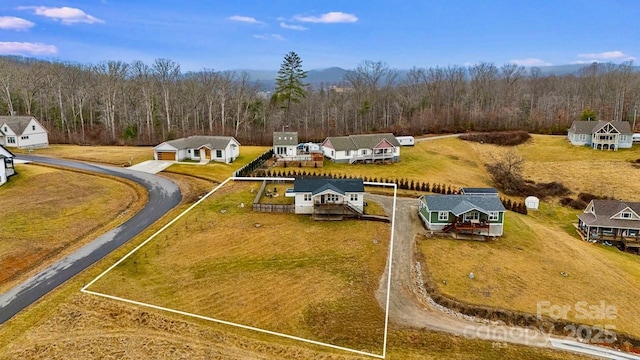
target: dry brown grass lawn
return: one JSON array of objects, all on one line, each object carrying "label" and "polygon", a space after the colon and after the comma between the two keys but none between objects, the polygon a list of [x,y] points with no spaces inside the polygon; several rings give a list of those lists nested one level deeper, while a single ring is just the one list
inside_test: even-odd
[{"label": "dry brown grass lawn", "polygon": [[[360,356],[239,329],[155,310],[140,307],[80,293],[80,288],[187,207],[188,200],[182,206],[172,211],[132,241],[116,251],[101,262],[64,284],[47,296],[0,327],[0,358],[25,360],[40,359],[133,358],[212,359],[216,358],[287,359],[368,359],[371,357]],[[419,330],[397,329],[390,327],[387,359],[520,359],[524,358],[541,359],[583,359],[581,357],[562,352],[513,345],[495,347],[492,343]],[[180,185],[184,199],[194,199],[210,186],[209,182],[173,174],[165,174]]]},{"label": "dry brown grass lawn", "polygon": [[[121,166],[121,165],[136,164],[144,161],[153,159],[153,147],[117,146],[88,146],[52,144],[47,148],[34,150],[32,154],[97,163],[111,164]],[[22,150],[18,149],[15,153],[27,153],[27,150]]]},{"label": "dry brown grass lawn", "polygon": [[255,213],[249,207],[239,208],[240,203],[250,204],[260,183],[229,183],[152,242],[128,259],[93,286],[91,290],[293,335],[379,353],[382,347],[384,315],[375,299],[374,294],[386,262],[389,225],[352,220],[340,222],[314,222],[306,215]]},{"label": "dry brown grass lawn", "polygon": [[[540,212],[525,216],[509,212],[506,218],[504,237],[492,242],[475,242],[438,238],[422,239],[418,240],[418,248],[426,256],[426,262],[435,282],[442,293],[468,303],[527,312],[536,314],[538,302],[549,301],[552,305],[571,306],[569,320],[596,325],[614,325],[617,330],[640,337],[640,322],[637,300],[640,296],[640,256],[620,252],[614,248],[587,243],[568,233],[569,228],[553,219],[556,215],[567,219],[571,218],[570,212],[558,215],[557,210],[545,205]],[[618,314],[615,319],[579,319],[575,306],[580,300],[592,305],[599,305],[601,300],[616,307]],[[475,280],[468,279],[469,272],[475,273]],[[561,272],[569,273],[567,277],[562,276]]]},{"label": "dry brown grass lawn", "polygon": [[3,220],[0,229],[0,262],[2,269],[0,273],[0,291],[5,290],[34,271],[93,238],[101,231],[105,231],[125,221],[136,212],[138,207],[144,203],[146,195],[139,186],[117,179],[33,165],[17,165],[16,169],[19,174],[6,184],[0,188],[0,194],[3,204]]}]

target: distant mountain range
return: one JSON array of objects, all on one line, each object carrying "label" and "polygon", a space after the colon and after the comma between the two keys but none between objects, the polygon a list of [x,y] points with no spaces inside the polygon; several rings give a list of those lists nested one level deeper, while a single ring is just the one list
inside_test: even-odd
[{"label": "distant mountain range", "polygon": [[[344,76],[349,70],[338,67],[332,67],[324,69],[318,69],[308,70],[307,77],[304,81],[315,87],[319,87],[322,83],[326,86],[337,85],[345,83]],[[231,71],[240,72],[244,72],[248,73],[251,79],[260,85],[261,91],[272,91],[275,87],[275,80],[277,77],[277,70],[259,70],[239,69]],[[582,68],[589,66],[589,64],[570,64],[564,65],[544,66],[540,67],[541,73],[544,76],[554,75],[559,76],[572,74],[576,74]],[[405,69],[396,69],[399,73],[399,81],[403,78],[409,70]],[[635,71],[640,71],[640,66],[634,66]]]}]

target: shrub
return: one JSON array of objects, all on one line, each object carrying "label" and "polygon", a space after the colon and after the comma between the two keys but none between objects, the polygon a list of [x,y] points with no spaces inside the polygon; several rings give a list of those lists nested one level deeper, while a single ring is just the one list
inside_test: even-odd
[{"label": "shrub", "polygon": [[522,144],[529,140],[532,137],[525,131],[518,130],[518,131],[493,132],[485,133],[465,134],[460,136],[460,139],[467,141],[472,141],[476,142],[494,144],[502,146],[513,146]]}]

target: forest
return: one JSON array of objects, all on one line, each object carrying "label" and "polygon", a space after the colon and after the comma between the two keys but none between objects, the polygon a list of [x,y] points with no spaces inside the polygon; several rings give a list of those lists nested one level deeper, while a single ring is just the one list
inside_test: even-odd
[{"label": "forest", "polygon": [[588,114],[591,120],[618,120],[635,122],[640,92],[640,71],[631,63],[586,65],[574,74],[545,76],[539,67],[526,68],[513,64],[498,65],[484,62],[469,66],[416,67],[401,73],[381,61],[364,60],[355,68],[348,71],[340,83],[305,85],[306,96],[285,109],[251,79],[247,72],[206,70],[183,72],[179,63],[169,59],[156,59],[151,65],[138,60],[130,63],[114,60],[90,65],[11,56],[0,57],[0,115],[34,115],[48,130],[51,143],[154,145],[166,140],[195,134],[235,136],[242,144],[266,145],[271,143],[271,132],[285,129],[298,132],[303,141],[319,141],[328,136],[389,131],[398,135],[474,131],[521,130],[537,133],[564,134],[572,122]]}]

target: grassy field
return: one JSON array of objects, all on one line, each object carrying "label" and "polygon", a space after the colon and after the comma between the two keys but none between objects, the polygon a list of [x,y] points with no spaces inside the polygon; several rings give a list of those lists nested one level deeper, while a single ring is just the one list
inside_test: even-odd
[{"label": "grassy field", "polygon": [[0,262],[2,270],[0,274],[0,291],[5,290],[43,265],[91,239],[102,229],[109,229],[126,220],[136,212],[138,207],[144,203],[146,195],[138,186],[116,179],[33,165],[16,165],[17,175],[0,188],[0,196],[3,202],[3,221],[0,227]]},{"label": "grassy field", "polygon": [[[94,278],[107,267],[153,233],[187,207],[190,201],[185,200],[181,206],[171,212],[132,241],[116,251],[107,258],[58,288],[46,297],[0,327],[0,359],[19,359],[122,358],[173,358],[177,359],[198,358],[323,359],[370,359],[370,357],[359,356],[240,329],[127,304],[80,293],[79,289]],[[540,359],[584,359],[567,353],[513,345],[497,344],[432,332],[394,328],[392,324],[389,333],[387,359],[519,359],[523,358]],[[210,186],[209,182],[173,174],[166,175],[179,184],[183,193],[183,199],[195,199]]]},{"label": "grassy field", "polygon": [[382,350],[384,315],[375,299],[374,294],[386,262],[388,240],[390,236],[388,224],[359,221],[315,222],[305,215],[256,213],[247,206],[239,208],[240,203],[250,204],[260,182],[228,184],[148,245],[128,259],[90,288],[95,291],[297,336],[378,353]]},{"label": "grassy field", "polygon": [[[153,147],[115,146],[88,146],[52,144],[47,148],[33,150],[32,154],[91,162],[118,165],[133,165],[144,161],[153,159]],[[15,149],[15,153],[29,153],[24,149]]]},{"label": "grassy field", "polygon": [[233,163],[229,164],[211,162],[207,165],[175,164],[166,169],[165,172],[194,176],[220,183],[230,177],[233,173],[259,156],[269,149],[268,147],[252,146],[242,146],[240,150],[240,155]]},{"label": "grassy field", "polygon": [[[578,239],[566,224],[575,219],[575,212],[543,205],[539,212],[530,212],[529,217],[509,212],[506,217],[504,237],[494,242],[457,241],[449,238],[421,238],[418,242],[418,248],[425,257],[432,276],[440,291],[446,295],[468,303],[527,312],[536,315],[538,302],[549,301],[551,305],[570,306],[572,310],[568,314],[569,320],[596,325],[614,325],[617,330],[640,337],[640,320],[638,313],[637,300],[640,296],[640,256],[623,253],[614,248],[591,244]],[[617,308],[616,319],[579,319],[575,306],[581,300],[590,305],[599,305],[602,300]],[[467,277],[471,271],[476,277],[472,280]],[[562,276],[560,272],[566,272],[568,276]]]}]

